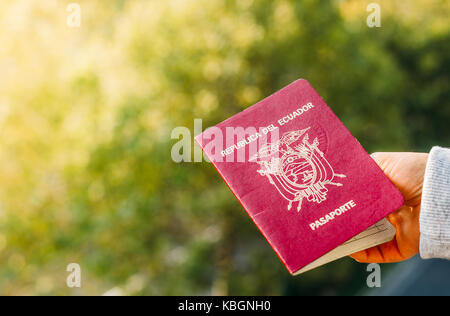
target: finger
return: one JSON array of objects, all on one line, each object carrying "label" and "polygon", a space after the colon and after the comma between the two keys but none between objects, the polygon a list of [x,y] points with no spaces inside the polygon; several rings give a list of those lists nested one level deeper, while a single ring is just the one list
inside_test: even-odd
[{"label": "finger", "polygon": [[368,261],[367,256],[367,252],[365,250],[361,250],[363,251],[360,251],[350,255],[350,257],[358,262],[363,263],[367,263]]},{"label": "finger", "polygon": [[389,245],[392,247],[391,253],[395,253],[398,255],[391,258],[390,262],[402,261],[408,259],[418,253],[419,249],[420,229],[419,224],[420,206],[414,207],[404,206],[397,211],[387,216],[388,221],[396,228],[396,235],[394,241],[396,241]]},{"label": "finger", "polygon": [[402,254],[399,250],[397,243],[397,241],[394,237],[394,240],[391,241],[380,245],[378,247],[382,255],[383,255],[384,263],[390,263],[397,262],[405,260],[405,259]]},{"label": "finger", "polygon": [[357,261],[361,263],[383,263],[385,262],[383,254],[377,246],[370,248],[350,255],[350,257]]}]

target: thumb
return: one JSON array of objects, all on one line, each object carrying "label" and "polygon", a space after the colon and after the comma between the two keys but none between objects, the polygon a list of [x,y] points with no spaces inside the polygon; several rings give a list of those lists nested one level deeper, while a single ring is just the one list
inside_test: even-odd
[{"label": "thumb", "polygon": [[378,152],[371,155],[371,156],[383,171],[385,174],[399,190],[402,194],[407,202],[414,205],[418,203],[421,195],[423,180],[428,154],[416,153],[407,153],[403,152],[395,153]]}]

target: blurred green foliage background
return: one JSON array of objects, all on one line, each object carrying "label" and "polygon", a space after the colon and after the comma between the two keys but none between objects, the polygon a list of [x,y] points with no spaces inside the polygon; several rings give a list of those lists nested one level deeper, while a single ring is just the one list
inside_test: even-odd
[{"label": "blurred green foliage background", "polygon": [[[39,1],[18,0],[0,2],[0,175],[0,294],[57,294],[194,295],[225,294],[236,295],[355,294],[365,285],[366,266],[344,259],[295,278],[291,277],[209,163],[173,163],[170,154],[172,145],[171,130],[179,125],[193,129],[194,118],[202,118],[204,127],[212,126],[299,78],[307,78],[368,151],[427,151],[434,145],[450,146],[449,64],[450,53],[449,0],[380,0],[382,23],[381,28],[369,28],[366,24],[368,1],[282,0],[78,0],[82,10],[81,28],[71,28],[66,25],[68,1],[47,0]],[[66,285],[66,267],[71,262],[80,263],[82,270],[82,288],[70,290]]]}]

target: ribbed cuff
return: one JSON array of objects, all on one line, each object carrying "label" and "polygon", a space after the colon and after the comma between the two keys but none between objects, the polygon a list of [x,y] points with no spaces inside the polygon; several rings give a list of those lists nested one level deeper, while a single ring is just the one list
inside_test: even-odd
[{"label": "ribbed cuff", "polygon": [[420,221],[420,230],[421,234],[420,243],[420,254],[423,259],[438,258],[450,259],[450,149],[434,147],[430,153],[426,169],[423,188]]}]

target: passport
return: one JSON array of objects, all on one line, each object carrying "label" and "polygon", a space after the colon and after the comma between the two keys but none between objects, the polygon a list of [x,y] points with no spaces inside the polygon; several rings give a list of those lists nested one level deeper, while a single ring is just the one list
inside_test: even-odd
[{"label": "passport", "polygon": [[198,135],[195,139],[243,207],[284,264],[290,273],[296,275],[349,254],[392,240],[396,231],[384,217],[401,207],[404,202],[403,196],[310,84],[305,79],[300,79],[265,99]]}]

